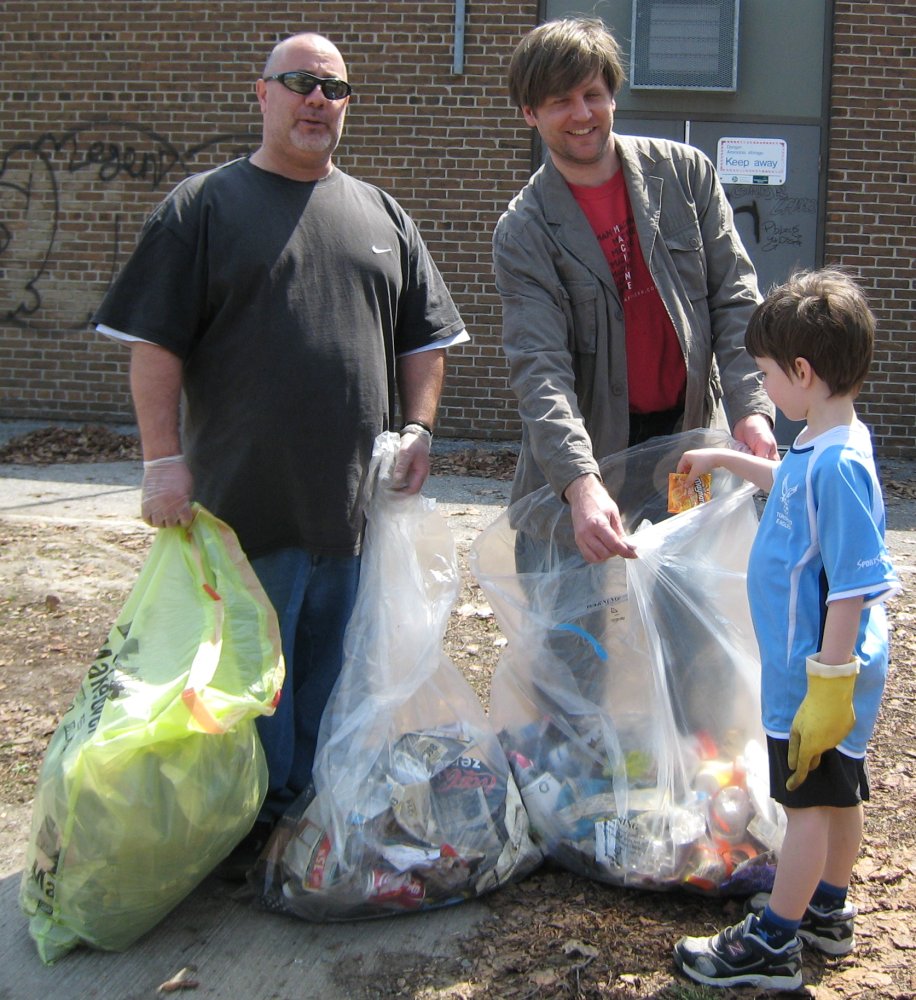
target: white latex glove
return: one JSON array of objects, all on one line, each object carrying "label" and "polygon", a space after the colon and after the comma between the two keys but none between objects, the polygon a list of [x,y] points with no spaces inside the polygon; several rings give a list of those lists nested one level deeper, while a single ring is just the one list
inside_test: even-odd
[{"label": "white latex glove", "polygon": [[407,422],[401,432],[398,454],[392,477],[392,488],[410,494],[418,493],[428,477],[430,468],[430,453],[432,434],[427,428],[420,424]]},{"label": "white latex glove", "polygon": [[144,521],[154,527],[186,526],[194,519],[190,504],[193,486],[192,477],[182,454],[143,462],[144,472],[142,487],[141,512]]}]

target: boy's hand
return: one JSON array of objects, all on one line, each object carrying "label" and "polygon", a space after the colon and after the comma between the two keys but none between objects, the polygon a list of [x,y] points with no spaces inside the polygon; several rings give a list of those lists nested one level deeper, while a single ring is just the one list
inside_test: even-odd
[{"label": "boy's hand", "polygon": [[694,449],[684,453],[678,463],[676,471],[689,476],[695,478],[710,472],[719,467],[719,461],[722,449]]},{"label": "boy's hand", "polygon": [[826,665],[810,656],[807,660],[808,685],[806,695],[793,720],[789,736],[788,764],[793,773],[786,783],[787,791],[795,791],[806,779],[809,772],[819,766],[822,753],[837,746],[853,728],[855,721],[853,697],[859,666],[857,658],[846,664]]}]

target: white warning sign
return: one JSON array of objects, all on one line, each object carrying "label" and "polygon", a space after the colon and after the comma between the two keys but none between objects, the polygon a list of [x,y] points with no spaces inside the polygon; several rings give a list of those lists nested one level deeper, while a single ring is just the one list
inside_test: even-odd
[{"label": "white warning sign", "polygon": [[717,171],[723,184],[761,185],[783,185],[786,179],[787,145],[786,140],[771,138],[723,137],[718,140],[717,155]]}]

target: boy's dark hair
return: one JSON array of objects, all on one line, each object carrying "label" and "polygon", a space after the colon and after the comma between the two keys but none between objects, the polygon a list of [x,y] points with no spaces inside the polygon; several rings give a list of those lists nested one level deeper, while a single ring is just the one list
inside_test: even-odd
[{"label": "boy's dark hair", "polygon": [[803,357],[810,363],[815,373],[826,385],[832,395],[855,395],[867,376],[872,358],[876,322],[862,288],[847,274],[838,268],[825,268],[820,270],[795,272],[785,283],[773,289],[752,315],[745,335],[745,347],[752,357],[773,359],[787,375],[793,375],[795,358]]},{"label": "boy's dark hair", "polygon": [[621,48],[603,22],[597,18],[576,17],[549,21],[532,30],[519,43],[511,58],[508,76],[510,98],[517,107],[537,109],[550,97],[565,93],[599,73],[603,76],[612,96],[617,93],[625,78]]}]

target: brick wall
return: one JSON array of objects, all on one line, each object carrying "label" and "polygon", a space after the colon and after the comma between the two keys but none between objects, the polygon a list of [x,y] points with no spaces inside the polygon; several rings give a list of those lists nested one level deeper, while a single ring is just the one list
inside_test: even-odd
[{"label": "brick wall", "polygon": [[[451,0],[429,3],[328,1],[309,9],[290,3],[255,4],[224,0],[136,2],[4,0],[0,12],[0,319],[0,418],[131,420],[125,350],[91,333],[87,320],[131,247],[147,213],[181,177],[253,149],[260,137],[260,118],[252,84],[276,38],[308,28],[330,35],[346,56],[356,93],[336,161],[345,169],[390,191],[414,217],[439,263],[474,339],[453,352],[438,426],[444,435],[513,439],[519,428],[499,344],[499,302],[491,279],[490,237],[497,217],[529,175],[531,137],[504,94],[505,67],[514,42],[537,21],[537,3],[467,0],[464,75],[452,74],[454,7]],[[836,2],[836,73],[826,256],[856,266],[873,288],[882,329],[876,373],[862,399],[885,454],[912,453],[913,329],[912,201],[913,18],[904,4]]]},{"label": "brick wall", "polygon": [[912,126],[916,118],[916,10],[910,2],[835,1],[835,14],[825,255],[827,262],[846,265],[858,274],[868,289],[879,327],[873,370],[860,398],[860,412],[870,425],[880,450],[888,456],[913,456],[916,385],[916,181],[916,140]]},{"label": "brick wall", "polygon": [[325,32],[344,52],[355,91],[337,160],[341,167],[390,191],[414,217],[451,289],[474,340],[454,352],[439,427],[444,434],[515,438],[518,430],[498,340],[498,301],[491,280],[490,239],[496,218],[530,173],[530,138],[504,93],[505,64],[514,42],[535,22],[535,5],[467,3],[463,75],[453,74],[454,5],[448,0],[420,5],[406,2],[326,2],[310,10],[317,15],[305,22],[302,4],[164,0],[156,3],[29,0],[3,0],[0,41],[0,292],[0,416],[57,419],[131,419],[125,349],[96,335],[87,324],[112,275],[127,256],[148,212],[181,177],[256,147],[261,124],[253,84],[274,41],[295,30]]}]

